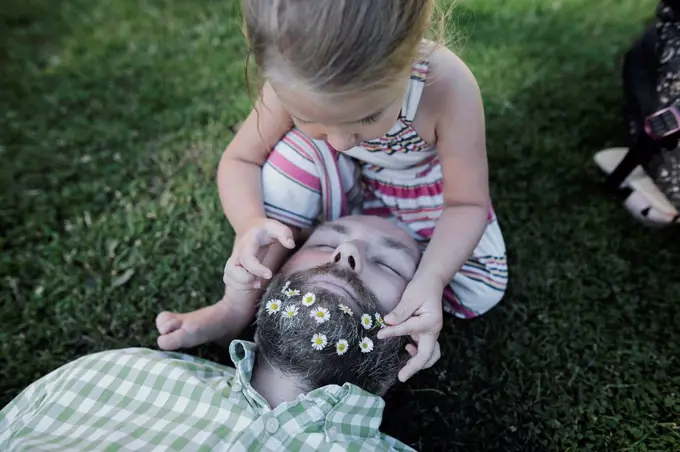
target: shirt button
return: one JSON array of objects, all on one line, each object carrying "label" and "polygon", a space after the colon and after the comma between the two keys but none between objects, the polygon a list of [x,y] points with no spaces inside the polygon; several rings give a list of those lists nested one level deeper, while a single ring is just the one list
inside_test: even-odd
[{"label": "shirt button", "polygon": [[267,420],[265,424],[265,428],[268,433],[273,434],[277,431],[279,427],[279,423],[277,419],[275,418],[271,418]]},{"label": "shirt button", "polygon": [[331,426],[328,430],[328,432],[329,436],[334,437],[337,435],[337,429],[333,426]]},{"label": "shirt button", "polygon": [[241,384],[239,382],[235,382],[232,387],[233,391],[240,392],[242,388]]}]

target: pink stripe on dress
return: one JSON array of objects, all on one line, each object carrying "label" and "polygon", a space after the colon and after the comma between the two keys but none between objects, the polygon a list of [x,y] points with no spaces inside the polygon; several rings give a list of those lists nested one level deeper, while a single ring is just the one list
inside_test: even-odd
[{"label": "pink stripe on dress", "polygon": [[443,183],[439,181],[426,185],[406,186],[375,180],[366,181],[371,188],[385,195],[401,199],[417,199],[423,197],[427,197],[429,198],[443,193]]},{"label": "pink stripe on dress", "polygon": [[294,164],[283,156],[282,154],[277,152],[278,153],[271,153],[267,161],[276,168],[286,177],[312,190],[316,191],[320,190],[321,186],[320,180],[316,175],[311,174]]}]

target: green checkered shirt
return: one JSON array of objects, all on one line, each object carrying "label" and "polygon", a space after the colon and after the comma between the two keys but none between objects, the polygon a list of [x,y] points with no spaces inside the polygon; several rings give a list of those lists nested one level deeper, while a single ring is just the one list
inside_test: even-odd
[{"label": "green checkered shirt", "polygon": [[0,412],[0,451],[151,451],[155,450],[196,451],[361,451],[414,450],[379,431],[384,404],[382,399],[350,384],[341,386],[331,385],[317,389],[272,409],[250,384],[255,357],[255,344],[243,341],[233,341],[229,351],[236,369],[188,355],[135,348],[102,352],[86,356],[63,366],[32,384]]}]

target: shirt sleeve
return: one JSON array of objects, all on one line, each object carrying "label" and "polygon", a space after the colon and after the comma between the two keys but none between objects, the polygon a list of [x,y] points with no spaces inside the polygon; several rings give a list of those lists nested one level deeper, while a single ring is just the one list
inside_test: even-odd
[{"label": "shirt sleeve", "polygon": [[5,450],[9,449],[13,435],[18,431],[32,419],[40,409],[50,390],[59,380],[61,376],[76,364],[77,360],[61,367],[48,374],[31,384],[26,388],[14,399],[0,411],[0,449]]},{"label": "shirt sleeve", "polygon": [[131,348],[115,351],[101,352],[81,357],[62,366],[32,383],[0,411],[0,450],[4,451],[10,449],[14,435],[34,420],[35,416],[47,417],[45,410],[49,409],[48,405],[60,400],[59,397],[68,392],[74,384],[80,382],[84,371],[90,370],[99,359],[118,354],[135,353],[140,349]]},{"label": "shirt sleeve", "polygon": [[25,390],[0,411],[0,445],[3,449],[8,445],[13,433],[21,427],[24,417],[30,410],[33,400],[32,393],[28,389]]}]

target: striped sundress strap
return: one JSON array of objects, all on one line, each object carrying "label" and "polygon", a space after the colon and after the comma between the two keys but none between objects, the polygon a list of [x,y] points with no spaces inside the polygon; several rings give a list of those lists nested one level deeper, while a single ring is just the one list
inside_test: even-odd
[{"label": "striped sundress strap", "polygon": [[419,104],[426,82],[429,70],[429,62],[425,57],[419,61],[413,64],[406,95],[403,104],[400,119],[409,125],[413,120],[417,112]]}]

